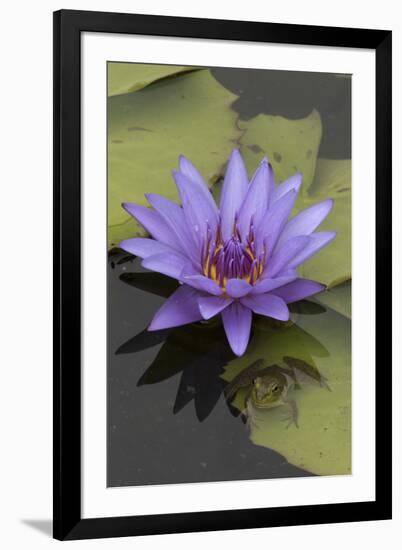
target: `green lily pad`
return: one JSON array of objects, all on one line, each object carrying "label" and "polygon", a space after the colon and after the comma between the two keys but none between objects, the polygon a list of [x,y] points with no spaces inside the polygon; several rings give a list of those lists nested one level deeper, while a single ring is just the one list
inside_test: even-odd
[{"label": "green lily pad", "polygon": [[[326,357],[329,353],[326,347],[316,338],[310,333],[303,329],[298,322],[292,321],[288,323],[276,322],[269,318],[255,316],[255,320],[253,324],[253,335],[248,347],[245,355],[232,361],[225,367],[225,371],[222,375],[223,379],[229,382],[243,370],[247,366],[257,360],[263,358],[266,365],[275,364],[281,364],[284,356],[290,356],[295,357],[315,366],[317,357]],[[307,315],[294,314],[291,319],[298,320],[309,316]],[[319,318],[316,322],[320,323],[325,313],[313,317]]]},{"label": "green lily pad", "polygon": [[248,168],[250,173],[256,169],[263,156],[267,156],[272,164],[277,182],[284,180],[298,171],[302,172],[304,183],[302,193],[306,194],[308,189],[312,183],[314,176],[317,156],[322,134],[321,117],[315,109],[309,116],[303,119],[295,120],[286,119],[280,116],[273,116],[262,114],[247,121],[240,121],[239,126],[245,132],[241,138],[241,152]]},{"label": "green lily pad", "polygon": [[326,291],[317,295],[316,300],[325,306],[330,307],[334,310],[351,319],[351,279]]},{"label": "green lily pad", "polygon": [[315,176],[312,184],[309,190],[309,195],[313,196],[322,194],[329,193],[335,198],[351,191],[351,159],[337,160],[319,158],[317,159]]},{"label": "green lily pad", "polygon": [[330,198],[334,199],[334,208],[317,231],[335,231],[337,235],[334,241],[298,268],[299,274],[303,277],[319,281],[331,287],[343,283],[351,278],[351,160],[333,160],[319,159],[317,163],[316,174],[308,196],[301,196],[296,205],[296,211],[299,211],[323,200]]},{"label": "green lily pad", "polygon": [[159,193],[173,200],[179,200],[170,171],[177,166],[179,154],[188,156],[210,185],[222,176],[225,163],[241,132],[236,126],[236,115],[229,107],[235,97],[213,78],[208,69],[183,74],[176,78],[161,80],[153,85],[134,93],[112,97],[108,101],[108,205],[109,247],[116,245],[123,239],[144,234],[144,230],[122,209],[121,202],[133,202],[147,206],[144,192]]},{"label": "green lily pad", "polygon": [[107,66],[108,68],[108,97],[134,92],[141,89],[158,80],[185,72],[195,70],[195,68],[186,66],[165,65],[134,63],[109,62]]},{"label": "green lily pad", "polygon": [[[295,401],[298,411],[298,428],[293,424],[287,428],[284,419],[288,413],[287,406],[283,405],[271,409],[257,411],[250,424],[250,437],[253,443],[272,449],[284,456],[289,463],[318,475],[351,474],[351,325],[348,319],[329,308],[324,314],[315,316],[301,315],[297,316],[297,324],[281,328],[264,330],[257,321],[254,330],[254,335],[246,355],[228,364],[223,375],[225,380],[230,381],[243,369],[259,358],[263,358],[265,365],[276,364],[286,367],[283,357],[290,356],[306,361],[318,370],[321,376],[326,377],[331,392],[323,385],[302,383],[299,389],[290,389],[288,397]],[[249,390],[245,388],[238,391],[233,404],[240,410],[244,410],[244,401]]]}]

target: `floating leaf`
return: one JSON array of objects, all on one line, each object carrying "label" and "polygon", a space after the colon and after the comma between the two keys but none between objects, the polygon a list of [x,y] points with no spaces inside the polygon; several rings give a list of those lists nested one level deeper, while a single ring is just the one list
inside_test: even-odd
[{"label": "floating leaf", "polygon": [[183,66],[150,64],[134,63],[108,62],[108,97],[134,92],[141,89],[158,80],[185,72],[195,70],[193,67]]},{"label": "floating leaf", "polygon": [[319,159],[317,163],[316,175],[308,197],[301,196],[296,205],[296,212],[328,198],[334,199],[334,206],[331,212],[317,231],[335,231],[337,235],[334,241],[302,265],[298,270],[300,275],[304,277],[317,280],[329,286],[334,286],[351,278],[351,160],[333,160]]},{"label": "floating leaf", "polygon": [[351,318],[351,279],[335,287],[331,288],[324,292],[317,295],[316,300],[320,303],[325,305],[340,313],[346,317]]},{"label": "floating leaf", "polygon": [[351,159],[341,160],[335,160],[322,158],[318,158],[317,160],[315,176],[312,184],[309,190],[309,194],[312,196],[317,194],[328,193],[332,195],[334,199],[346,193],[347,195],[351,190]]},{"label": "floating leaf", "polygon": [[222,174],[224,164],[229,155],[240,132],[235,125],[236,115],[229,108],[234,96],[217,83],[208,69],[184,74],[174,79],[165,79],[152,86],[135,93],[109,98],[108,103],[109,138],[108,155],[108,199],[109,247],[117,244],[120,240],[145,233],[121,207],[121,202],[133,202],[146,205],[145,192],[159,193],[173,200],[178,200],[176,189],[171,174],[172,169],[177,165],[179,155],[184,154],[194,163],[210,184]]},{"label": "floating leaf", "polygon": [[296,314],[298,313],[306,315],[316,315],[324,313],[326,310],[326,308],[312,300],[301,300],[296,302],[289,304],[289,311]]},{"label": "floating leaf", "polygon": [[[298,315],[296,324],[279,329],[267,329],[256,323],[253,338],[246,356],[231,362],[227,365],[223,377],[228,381],[258,358],[263,358],[266,364],[279,364],[287,366],[283,359],[288,356],[300,359],[316,368],[327,381],[331,391],[317,384],[309,384],[301,383],[300,389],[290,390],[289,395],[297,404],[299,429],[294,424],[287,429],[283,418],[287,414],[286,405],[263,411],[259,410],[253,418],[250,437],[255,444],[270,448],[282,454],[290,463],[315,474],[324,475],[351,474],[351,332],[350,321],[329,308],[323,315]],[[239,390],[233,403],[240,410],[244,409],[244,402],[249,389]]]},{"label": "floating leaf", "polygon": [[[316,357],[324,357],[328,355],[328,351],[324,345],[316,338],[301,327],[299,323],[291,322],[287,323],[277,322],[269,318],[255,316],[255,320],[253,324],[253,336],[250,342],[245,355],[232,361],[226,366],[223,378],[229,382],[246,367],[258,359],[263,359],[265,365],[276,364],[283,364],[283,356],[290,356],[295,357],[315,366]],[[314,318],[316,323],[321,323],[326,313],[319,315],[310,316]],[[311,317],[308,315],[295,315],[294,318],[298,320],[307,317]]]},{"label": "floating leaf", "polygon": [[317,156],[322,134],[322,127],[319,113],[314,110],[308,117],[297,120],[292,120],[277,116],[261,114],[247,121],[239,121],[239,127],[245,132],[241,138],[241,151],[250,172],[254,171],[264,155],[268,157],[274,169],[277,182],[282,181],[298,171],[303,173],[303,191],[305,195],[313,180]]}]

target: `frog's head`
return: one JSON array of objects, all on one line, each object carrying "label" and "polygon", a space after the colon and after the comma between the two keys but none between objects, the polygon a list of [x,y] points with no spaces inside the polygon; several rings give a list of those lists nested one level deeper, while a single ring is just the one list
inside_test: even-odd
[{"label": "frog's head", "polygon": [[281,400],[286,384],[286,379],[279,376],[267,376],[263,377],[257,377],[254,381],[251,397],[255,405],[260,408],[269,408],[276,404]]}]

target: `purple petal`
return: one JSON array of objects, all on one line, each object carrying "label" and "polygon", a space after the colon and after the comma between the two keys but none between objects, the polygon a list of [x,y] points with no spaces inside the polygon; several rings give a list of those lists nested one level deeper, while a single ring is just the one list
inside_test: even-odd
[{"label": "purple petal", "polygon": [[241,303],[252,310],[253,312],[279,320],[286,321],[289,319],[289,310],[284,300],[277,295],[269,294],[262,294],[260,295],[250,295],[241,299]]},{"label": "purple petal", "polygon": [[183,271],[190,261],[180,253],[168,252],[166,253],[158,254],[154,256],[149,256],[142,261],[142,266],[147,269],[167,275],[167,276],[175,278],[179,280]]},{"label": "purple petal", "polygon": [[198,265],[200,261],[200,250],[197,246],[197,244],[190,233],[185,218],[184,213],[181,207],[169,200],[157,194],[146,194],[146,197],[149,202],[161,216],[174,236],[182,251]]},{"label": "purple petal", "polygon": [[249,283],[242,279],[232,278],[227,281],[226,286],[226,291],[229,296],[233,298],[239,298],[247,295],[251,291],[253,287]]},{"label": "purple petal", "polygon": [[168,252],[174,252],[172,248],[169,246],[153,239],[143,238],[132,238],[120,242],[119,247],[129,253],[139,257],[144,258],[154,255],[160,254]]},{"label": "purple petal", "polygon": [[272,202],[273,203],[277,202],[280,198],[293,189],[297,193],[299,192],[302,182],[302,174],[299,172],[292,176],[287,179],[277,186],[275,190],[273,195]]},{"label": "purple petal", "polygon": [[[198,242],[202,243],[206,237],[208,227],[215,232],[219,222],[219,217],[218,210],[214,202],[211,207],[211,202],[205,197],[205,192],[201,191],[198,185],[179,172],[173,171],[173,175],[178,189],[188,227],[191,229]],[[206,191],[211,196],[208,190]]]},{"label": "purple petal", "polygon": [[268,259],[272,253],[281,232],[282,231],[293,208],[297,195],[296,191],[290,191],[276,202],[268,211],[263,218],[257,231],[256,236],[257,255],[261,253],[264,245],[266,248],[267,254],[266,259]]},{"label": "purple petal", "polygon": [[209,203],[211,209],[218,211],[215,201],[205,182],[205,181],[198,171],[188,159],[182,155],[179,158],[179,164],[180,172],[189,179],[195,184],[196,184],[200,191],[204,193],[206,199]]},{"label": "purple petal", "polygon": [[265,158],[260,164],[255,173],[248,188],[247,194],[240,209],[238,217],[238,225],[240,233],[243,237],[247,236],[249,232],[251,219],[255,228],[258,227],[268,207],[270,194],[274,192],[274,177],[272,167]]},{"label": "purple petal", "polygon": [[204,276],[199,274],[195,274],[190,270],[184,270],[181,274],[181,280],[187,284],[197,289],[212,295],[217,296],[222,295],[222,290],[219,286],[215,281]]},{"label": "purple petal", "polygon": [[288,284],[288,283],[293,281],[298,278],[297,273],[291,275],[274,278],[269,278],[259,279],[256,284],[253,288],[251,292],[252,295],[256,295],[265,293],[284,285]]},{"label": "purple petal", "polygon": [[234,150],[229,160],[223,185],[220,204],[221,218],[221,229],[224,240],[229,239],[233,232],[233,228],[235,219],[235,215],[239,212],[248,188],[248,178],[245,166],[241,156],[238,150]]},{"label": "purple petal", "polygon": [[321,232],[310,235],[310,241],[306,247],[289,263],[289,268],[295,268],[299,265],[307,260],[332,241],[336,236],[336,232]]},{"label": "purple petal", "polygon": [[292,303],[303,299],[313,295],[322,291],[326,288],[325,285],[319,283],[311,280],[305,279],[298,279],[298,280],[276,289],[271,292],[280,297],[287,303]]},{"label": "purple petal", "polygon": [[302,211],[289,221],[286,225],[278,241],[278,246],[279,246],[291,238],[300,235],[310,235],[323,221],[332,209],[333,203],[333,199],[329,199],[314,205]]},{"label": "purple petal", "polygon": [[195,290],[183,284],[174,292],[162,306],[155,315],[148,329],[150,331],[159,330],[191,323],[202,319],[198,304],[199,293]]},{"label": "purple petal", "polygon": [[251,310],[245,307],[239,302],[235,302],[223,310],[222,315],[223,324],[231,348],[234,353],[239,356],[243,355],[247,347],[250,335],[252,315]]},{"label": "purple petal", "polygon": [[273,278],[283,270],[289,269],[291,261],[310,243],[310,237],[305,236],[293,237],[281,247],[277,246],[274,253],[268,262],[265,272],[263,273],[264,277],[268,277]]},{"label": "purple petal", "polygon": [[123,208],[143,226],[149,233],[155,239],[171,246],[177,250],[180,249],[180,245],[178,244],[177,240],[169,229],[168,225],[164,221],[158,213],[148,208],[132,203],[123,203]]},{"label": "purple petal", "polygon": [[233,300],[229,298],[222,296],[218,297],[214,296],[207,297],[201,297],[198,299],[198,303],[201,314],[204,319],[209,319],[213,317],[217,314],[221,312],[233,302]]}]

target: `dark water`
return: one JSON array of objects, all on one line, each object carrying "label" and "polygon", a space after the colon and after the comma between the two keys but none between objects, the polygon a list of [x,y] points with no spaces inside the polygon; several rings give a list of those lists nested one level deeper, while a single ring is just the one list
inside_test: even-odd
[{"label": "dark water", "polygon": [[231,353],[222,334],[222,350],[202,353],[203,344],[190,327],[157,333],[142,332],[165,299],[134,287],[122,281],[120,277],[128,272],[141,270],[138,260],[120,264],[114,259],[114,269],[109,264],[108,294],[108,486],[118,486],[171,483],[303,476],[311,474],[288,464],[283,457],[268,449],[256,446],[249,441],[249,432],[242,419],[234,410],[230,410],[222,393],[225,383],[219,376]]},{"label": "dark water", "polygon": [[[225,383],[219,376],[230,357],[225,336],[204,343],[195,329],[190,327],[148,334],[145,328],[165,299],[174,289],[175,282],[155,274],[135,275],[135,286],[127,284],[127,273],[142,271],[137,260],[119,263],[122,257],[116,254],[110,258],[108,269],[108,423],[107,478],[108,486],[117,486],[288,477],[312,475],[287,463],[285,459],[273,451],[251,444],[248,429],[239,415],[229,407],[222,393]],[[323,121],[323,135],[319,156],[327,158],[350,158],[350,129],[351,80],[324,74],[232,69],[213,69],[214,77],[239,96],[232,108],[245,120],[262,112],[292,118],[306,117],[314,107],[319,110]],[[216,348],[216,342],[224,343],[223,349]],[[159,295],[146,291],[157,288]]]}]

